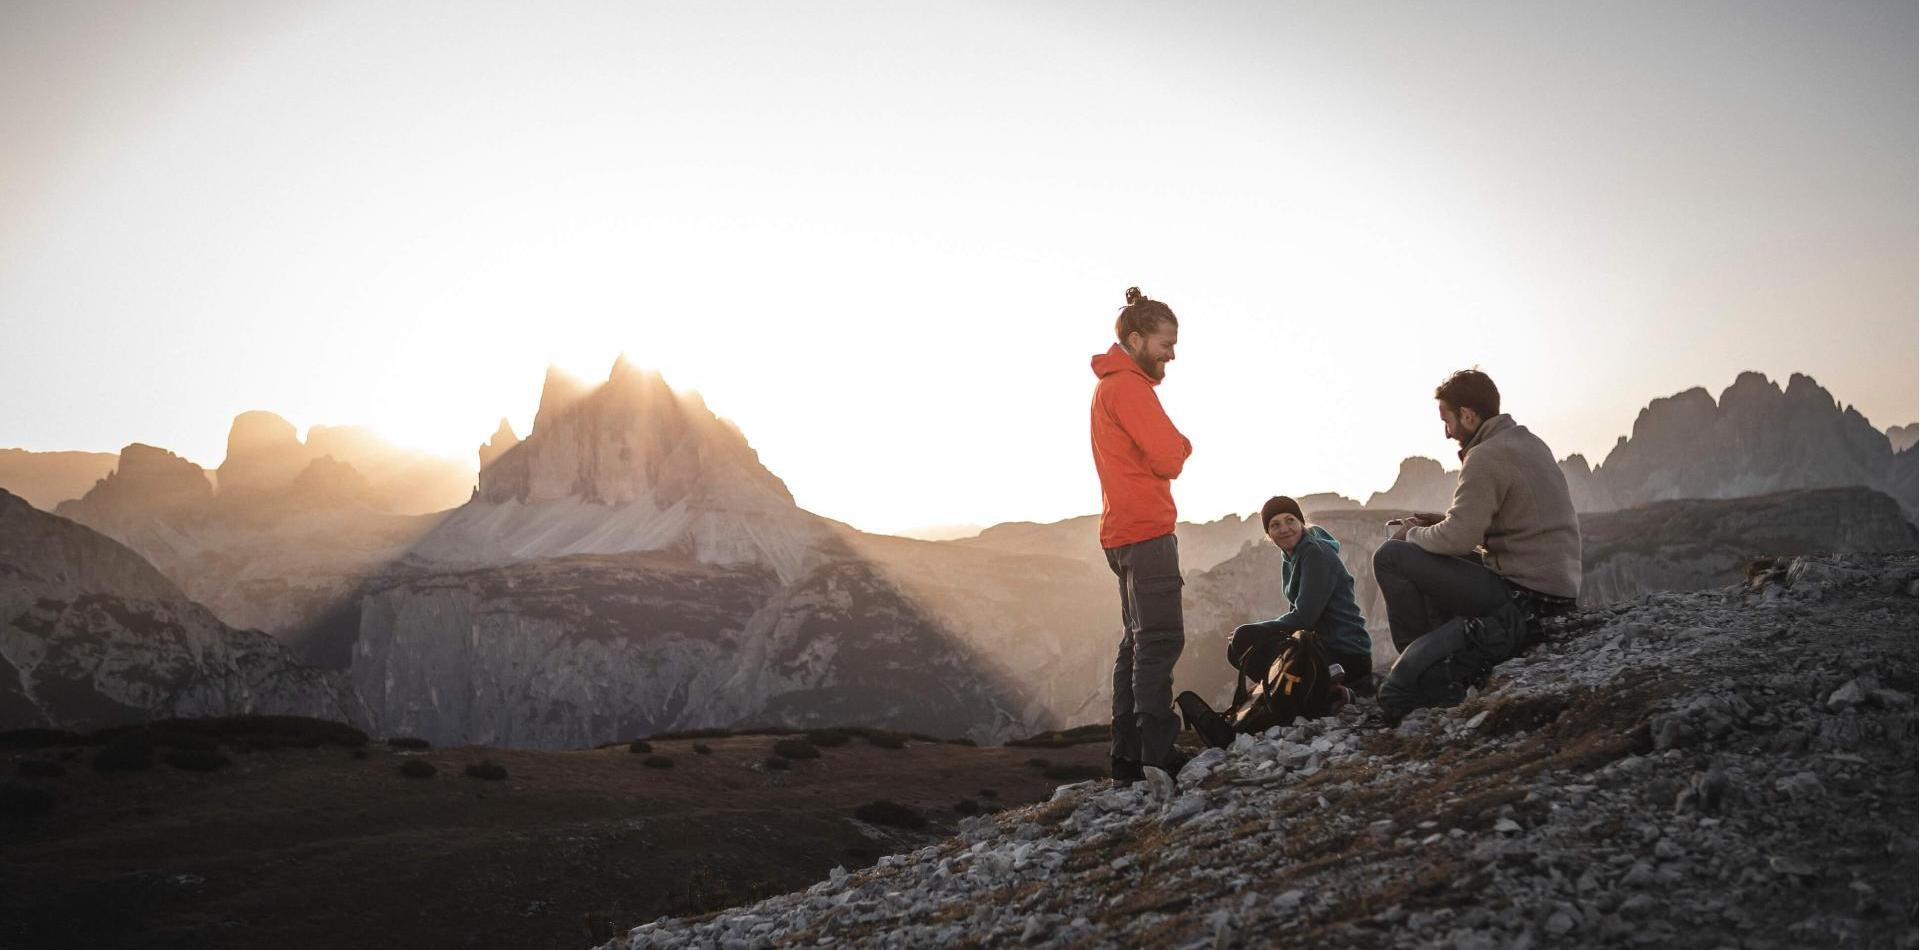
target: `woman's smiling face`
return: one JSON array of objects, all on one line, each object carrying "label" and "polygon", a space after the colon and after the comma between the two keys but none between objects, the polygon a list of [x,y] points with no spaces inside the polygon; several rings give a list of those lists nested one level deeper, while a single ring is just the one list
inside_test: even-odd
[{"label": "woman's smiling face", "polygon": [[1297,546],[1305,531],[1305,524],[1289,511],[1276,514],[1267,524],[1267,533],[1268,538],[1283,550],[1290,553]]}]

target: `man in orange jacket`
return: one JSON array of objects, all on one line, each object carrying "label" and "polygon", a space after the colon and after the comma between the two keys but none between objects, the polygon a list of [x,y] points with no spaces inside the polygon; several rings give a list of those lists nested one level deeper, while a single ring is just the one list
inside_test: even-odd
[{"label": "man in orange jacket", "polygon": [[1174,354],[1179,324],[1170,308],[1129,288],[1115,328],[1119,342],[1091,361],[1098,380],[1091,406],[1091,442],[1103,498],[1099,540],[1118,579],[1122,605],[1123,633],[1114,667],[1112,773],[1117,781],[1139,780],[1144,765],[1170,769],[1176,764],[1173,746],[1180,725],[1172,707],[1172,675],[1184,645],[1180,571],[1174,530],[1177,516],[1169,485],[1191,453],[1191,444],[1171,423],[1154,392]]}]

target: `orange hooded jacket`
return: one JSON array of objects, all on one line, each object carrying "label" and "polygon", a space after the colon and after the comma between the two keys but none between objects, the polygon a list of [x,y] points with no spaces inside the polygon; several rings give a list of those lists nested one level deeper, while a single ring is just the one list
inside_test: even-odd
[{"label": "orange hooded jacket", "polygon": [[1119,344],[1092,359],[1092,370],[1098,378],[1091,405],[1091,436],[1093,457],[1102,488],[1101,547],[1116,548],[1173,533],[1177,517],[1170,482],[1179,475],[1192,450],[1190,442],[1171,424],[1154,391],[1155,383]]}]

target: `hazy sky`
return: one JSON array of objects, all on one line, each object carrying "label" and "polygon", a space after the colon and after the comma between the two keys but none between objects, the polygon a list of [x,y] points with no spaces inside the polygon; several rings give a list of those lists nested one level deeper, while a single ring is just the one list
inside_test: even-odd
[{"label": "hazy sky", "polygon": [[871,529],[1073,516],[1099,507],[1086,435],[1091,355],[1106,348],[1124,287],[1137,284],[1181,315],[1181,345],[1161,397],[1197,450],[1174,493],[1185,518],[1254,510],[1269,493],[1383,490],[1406,454],[1448,457],[1430,391],[1449,370],[1478,363],[1502,385],[1508,408],[1559,451],[1601,459],[1649,398],[1704,384],[1717,395],[1741,369],[1808,373],[1882,427],[1916,418],[1916,4],[1896,2],[1059,4],[1055,3],[6,3],[0,5],[0,446],[111,451],[141,440],[217,466],[231,416],[256,407],[308,424],[366,424],[402,443],[467,460],[504,415],[525,435],[548,363],[600,379],[621,350],[736,421],[806,508]]}]

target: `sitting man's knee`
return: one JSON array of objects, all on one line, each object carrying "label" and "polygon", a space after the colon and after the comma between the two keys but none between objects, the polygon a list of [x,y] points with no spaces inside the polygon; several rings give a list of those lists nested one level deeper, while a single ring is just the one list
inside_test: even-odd
[{"label": "sitting man's knee", "polygon": [[1390,539],[1377,548],[1373,555],[1373,562],[1376,572],[1389,569],[1402,563],[1407,555],[1420,550],[1417,546],[1408,541]]}]

